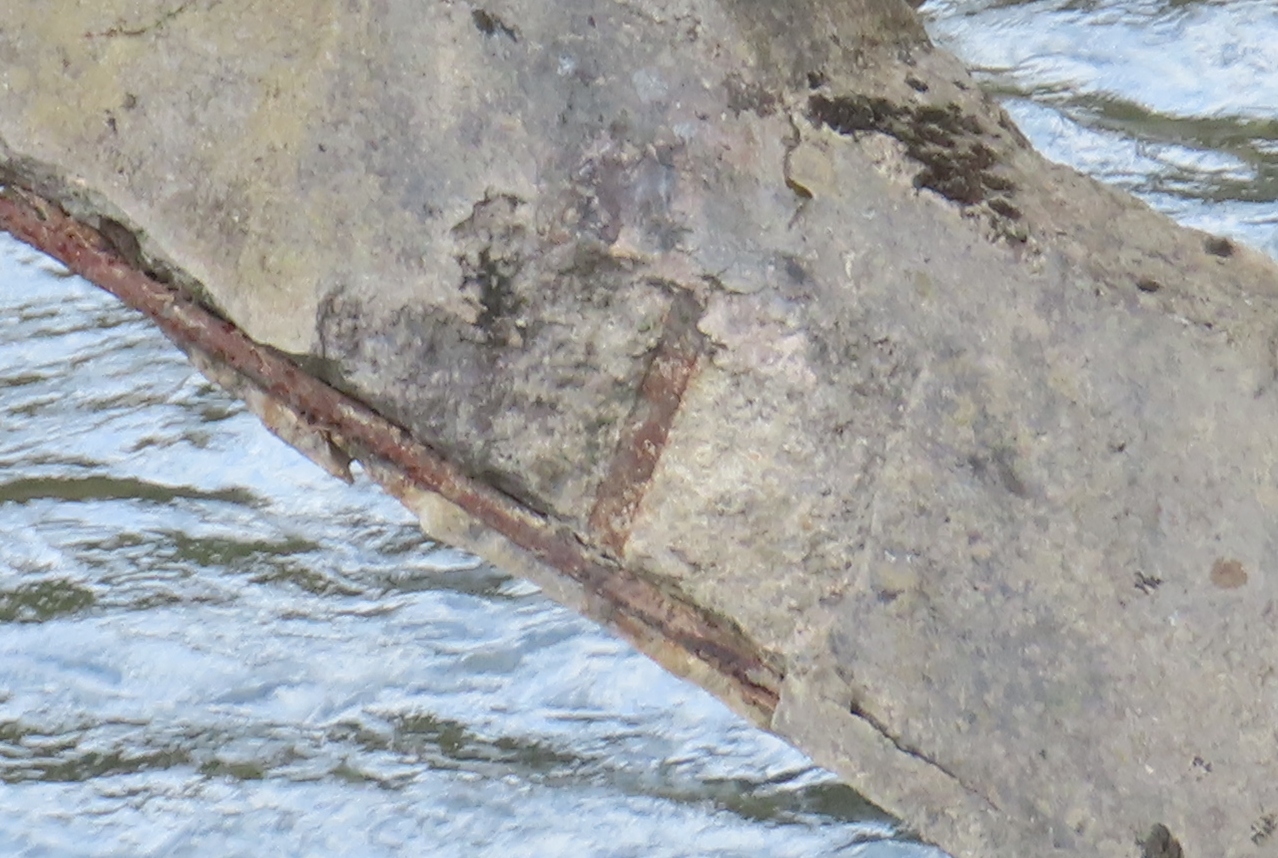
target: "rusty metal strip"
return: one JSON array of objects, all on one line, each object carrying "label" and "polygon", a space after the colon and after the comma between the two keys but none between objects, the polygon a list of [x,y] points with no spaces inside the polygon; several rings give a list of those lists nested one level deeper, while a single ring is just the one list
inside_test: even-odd
[{"label": "rusty metal strip", "polygon": [[312,430],[348,441],[352,450],[390,464],[415,486],[435,492],[552,567],[569,576],[597,598],[597,617],[651,650],[653,638],[682,648],[729,680],[745,703],[766,720],[776,707],[782,675],[731,621],[715,616],[640,575],[593,555],[571,532],[525,508],[506,495],[474,479],[389,421],[310,375],[279,353],[255,342],[229,322],[214,315],[185,294],[134,269],[98,231],[66,215],[57,204],[9,184],[0,195],[0,229],[54,257],[75,272],[151,318],[171,341],[184,349],[196,349],[236,371],[293,412]]},{"label": "rusty metal strip", "polygon": [[607,474],[597,491],[596,501],[589,519],[589,527],[604,546],[620,557],[629,538],[635,516],[660,458],[685,391],[705,346],[704,338],[696,326],[704,308],[692,293],[680,289],[672,300],[663,325],[663,333],[640,387],[634,408],[620,431],[618,443]]}]

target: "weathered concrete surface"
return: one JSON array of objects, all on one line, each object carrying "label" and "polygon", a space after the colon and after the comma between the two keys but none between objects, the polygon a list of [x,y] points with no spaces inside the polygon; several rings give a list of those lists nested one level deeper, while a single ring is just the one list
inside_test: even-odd
[{"label": "weathered concrete surface", "polygon": [[[128,261],[196,294],[246,331],[399,423],[483,489],[449,492],[302,403],[283,406],[339,473],[354,454],[422,516],[425,528],[526,574],[761,719],[956,856],[1172,855],[1161,824],[1191,857],[1273,855],[1278,815],[1278,517],[1278,267],[1248,250],[1177,227],[1140,204],[1040,159],[897,0],[605,0],[367,3],[117,0],[59,10],[10,0],[0,31],[0,158],[9,184],[53,197],[108,238]],[[208,369],[243,395],[289,396],[251,362]]]}]

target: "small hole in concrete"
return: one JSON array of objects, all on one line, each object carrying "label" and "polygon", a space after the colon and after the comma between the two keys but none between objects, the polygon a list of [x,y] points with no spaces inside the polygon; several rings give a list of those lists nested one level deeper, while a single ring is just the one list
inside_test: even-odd
[{"label": "small hole in concrete", "polygon": [[1159,291],[1164,287],[1159,281],[1151,277],[1142,277],[1136,281],[1136,286],[1141,292],[1152,293]]}]

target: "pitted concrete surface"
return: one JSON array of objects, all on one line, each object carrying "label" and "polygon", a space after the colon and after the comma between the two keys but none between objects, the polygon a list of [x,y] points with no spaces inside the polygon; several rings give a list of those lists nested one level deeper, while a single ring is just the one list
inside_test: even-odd
[{"label": "pitted concrete surface", "polygon": [[[738,626],[786,674],[772,727],[955,856],[1140,856],[1165,831],[1191,856],[1266,856],[1278,841],[1277,535],[1278,266],[1246,249],[1178,227],[1135,201],[1040,159],[952,57],[929,46],[909,7],[894,0],[611,0],[352,3],[114,0],[59,10],[15,0],[0,27],[0,162],[6,182],[53,196],[108,236],[131,262],[189,288],[260,342],[279,348],[580,541]],[[447,502],[403,492],[430,528],[544,581],[554,574]],[[618,537],[593,530],[591,513],[618,491],[614,456],[630,440],[654,444],[655,470],[624,490],[638,500]],[[684,388],[652,370],[676,305],[696,307],[699,355]],[[667,394],[680,401],[654,442],[635,415]],[[590,613],[590,601],[570,588],[555,593]],[[728,695],[696,664],[693,678]]]}]

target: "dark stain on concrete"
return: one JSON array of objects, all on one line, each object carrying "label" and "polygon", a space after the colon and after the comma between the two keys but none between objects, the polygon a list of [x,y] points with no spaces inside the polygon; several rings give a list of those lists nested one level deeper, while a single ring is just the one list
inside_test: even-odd
[{"label": "dark stain on concrete", "polygon": [[1006,200],[1000,197],[989,199],[988,204],[993,211],[1002,216],[1011,220],[1017,220],[1021,219],[1022,215],[1021,211],[1015,206]]},{"label": "dark stain on concrete", "polygon": [[1135,588],[1147,595],[1151,594],[1162,585],[1163,581],[1160,577],[1150,575],[1138,570],[1135,574]]},{"label": "dark stain on concrete", "polygon": [[1259,846],[1269,841],[1278,829],[1278,814],[1265,813],[1252,824],[1251,840],[1253,844]]},{"label": "dark stain on concrete", "polygon": [[1156,823],[1143,841],[1137,841],[1142,850],[1141,858],[1183,858],[1183,850],[1177,839],[1173,836],[1167,827],[1161,823]]},{"label": "dark stain on concrete", "polygon": [[[884,133],[905,144],[907,155],[923,167],[913,181],[917,188],[931,190],[954,202],[967,206],[983,203],[991,194],[1011,192],[1016,188],[1011,181],[993,172],[999,157],[986,141],[986,133],[977,118],[964,112],[958,104],[914,106],[902,104],[883,98],[856,94],[832,97],[816,94],[809,99],[808,116],[814,123],[825,125],[838,133],[852,136],[865,132]],[[1020,217],[1020,212],[1004,200],[1000,206]]]},{"label": "dark stain on concrete", "polygon": [[131,266],[140,269],[144,268],[140,243],[133,231],[114,219],[101,216],[98,223],[98,230],[120,257]]},{"label": "dark stain on concrete", "polygon": [[1221,258],[1228,258],[1234,256],[1235,248],[1232,242],[1226,238],[1211,236],[1206,239],[1204,243],[1204,249],[1209,254]]},{"label": "dark stain on concrete", "polygon": [[790,281],[797,286],[807,286],[812,279],[803,261],[798,257],[791,254],[782,254],[780,257],[783,269]]},{"label": "dark stain on concrete", "polygon": [[408,301],[393,310],[378,308],[366,292],[335,280],[316,313],[323,377],[343,391],[366,402],[454,460],[470,474],[498,488],[528,507],[585,526],[617,446],[618,434],[632,408],[661,331],[661,320],[668,307],[669,289],[632,273],[597,247],[579,246],[574,256],[538,257],[532,216],[526,205],[496,194],[483,201],[453,231],[459,275],[455,285],[473,309],[468,317],[459,302]]},{"label": "dark stain on concrete", "polygon": [[776,112],[780,103],[778,95],[756,82],[747,80],[737,74],[731,74],[725,80],[723,85],[726,92],[728,109],[735,115],[739,115],[743,112],[752,112],[761,117],[767,117]]},{"label": "dark stain on concrete", "polygon": [[1015,496],[1022,498],[1030,498],[1031,490],[1017,472],[1015,452],[1006,447],[997,447],[987,455],[972,455],[968,460],[968,465],[976,476],[983,481],[999,486]]},{"label": "dark stain on concrete", "polygon": [[459,253],[456,258],[462,273],[460,289],[478,303],[480,311],[475,323],[489,344],[522,345],[519,315],[524,308],[525,301],[515,288],[515,280],[524,265],[526,230],[517,213],[523,202],[512,195],[494,195],[475,203],[470,217],[455,226],[452,231],[458,242]]},{"label": "dark stain on concrete", "polygon": [[1164,287],[1160,281],[1152,277],[1145,276],[1140,278],[1136,282],[1136,286],[1141,292],[1150,293],[1156,293]]},{"label": "dark stain on concrete", "polygon": [[465,275],[469,284],[478,286],[482,310],[476,323],[485,334],[488,341],[512,343],[518,332],[508,329],[524,304],[512,287],[513,279],[518,270],[518,265],[510,260],[494,257],[487,248],[479,252],[478,264]]},{"label": "dark stain on concrete", "polygon": [[472,12],[472,20],[478,30],[485,36],[504,36],[514,42],[519,42],[518,31],[496,15],[481,8],[474,8]]}]

